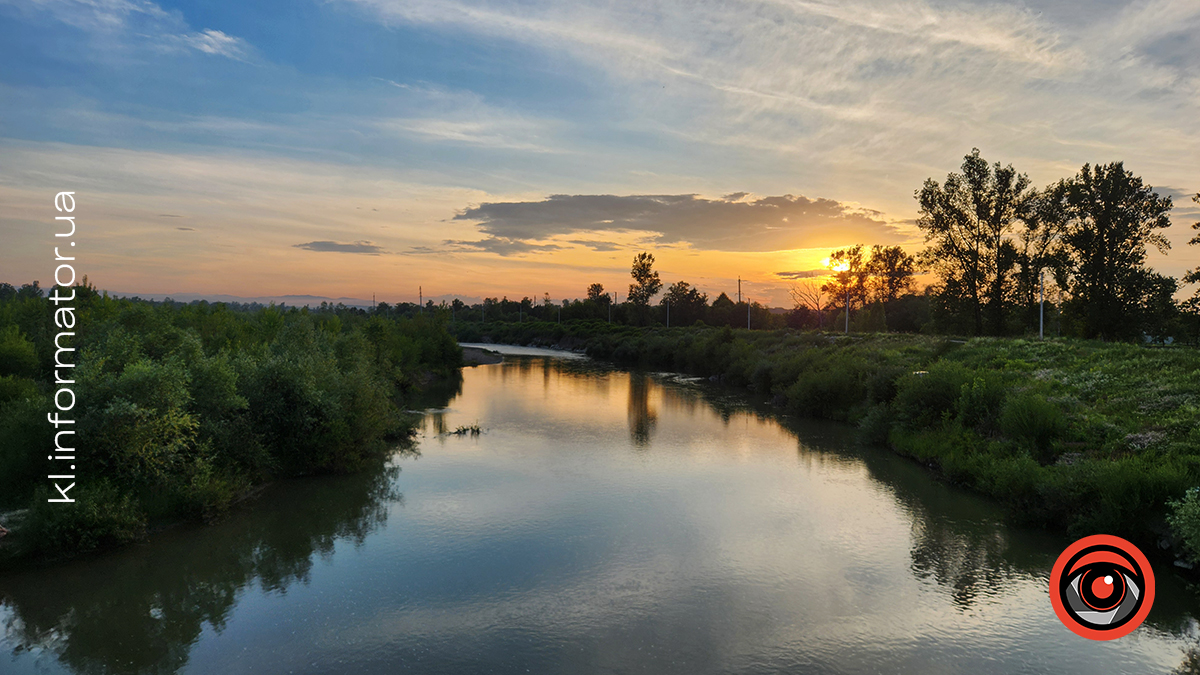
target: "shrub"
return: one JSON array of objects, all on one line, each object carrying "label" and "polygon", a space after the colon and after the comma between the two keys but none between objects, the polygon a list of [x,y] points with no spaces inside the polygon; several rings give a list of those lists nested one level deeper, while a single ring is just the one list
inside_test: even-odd
[{"label": "shrub", "polygon": [[34,377],[38,374],[39,366],[35,345],[22,334],[16,325],[10,325],[0,328],[0,376],[7,375],[13,375],[27,377]]},{"label": "shrub", "polygon": [[883,446],[887,445],[893,422],[892,414],[887,405],[874,405],[861,419],[858,426],[858,438],[861,443],[876,446]]},{"label": "shrub", "polygon": [[857,372],[842,370],[820,370],[811,372],[802,373],[795,382],[787,390],[788,405],[795,413],[806,416],[840,420],[849,419],[852,410],[864,400],[864,387]]},{"label": "shrub", "polygon": [[914,373],[901,378],[893,405],[897,421],[911,429],[920,429],[939,425],[954,412],[962,392],[962,388],[968,379],[968,373],[962,366],[953,363],[945,364],[939,363],[923,374]]},{"label": "shrub", "polygon": [[1000,428],[1005,435],[1015,440],[1027,443],[1040,462],[1047,463],[1052,460],[1052,443],[1066,431],[1066,420],[1061,410],[1056,406],[1033,394],[1024,394],[1010,398],[1004,405],[1000,419]]},{"label": "shrub", "polygon": [[1180,540],[1189,559],[1195,561],[1200,560],[1200,487],[1191,487],[1181,499],[1168,502],[1169,512],[1167,518],[1168,523],[1174,536]]},{"label": "shrub", "polygon": [[67,494],[76,500],[74,504],[48,503],[46,499],[59,496],[43,486],[36,494],[29,515],[20,532],[22,538],[31,552],[46,555],[56,555],[64,552],[79,553],[109,548],[135,540],[144,535],[146,523],[144,515],[131,494],[118,490],[106,481],[79,484]]},{"label": "shrub", "polygon": [[963,384],[957,405],[958,420],[964,427],[972,428],[981,433],[987,433],[993,430],[1003,407],[1006,395],[1006,388],[996,377],[976,376],[971,382]]}]

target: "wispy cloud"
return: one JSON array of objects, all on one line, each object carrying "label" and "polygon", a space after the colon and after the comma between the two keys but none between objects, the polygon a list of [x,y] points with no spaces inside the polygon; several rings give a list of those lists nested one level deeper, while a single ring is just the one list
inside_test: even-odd
[{"label": "wispy cloud", "polygon": [[208,54],[242,60],[248,55],[249,45],[242,39],[228,35],[218,30],[208,29],[200,32],[174,35],[166,35],[162,37],[164,45],[178,45],[186,49],[191,49]]},{"label": "wispy cloud", "polygon": [[488,236],[480,240],[448,240],[444,242],[450,251],[463,252],[477,252],[490,253],[505,257],[537,252],[551,252],[561,250],[561,246],[554,244],[535,244],[524,240],[505,237]]},{"label": "wispy cloud", "polygon": [[246,59],[251,47],[242,39],[214,29],[207,29],[197,32],[191,30],[180,12],[166,10],[157,4],[146,0],[0,0],[0,4],[14,6],[33,18],[54,20],[85,31],[105,49],[143,47],[156,51],[193,51],[236,59]]},{"label": "wispy cloud", "polygon": [[1200,53],[1194,36],[1200,33],[1200,5],[1191,0],[1158,0],[1130,3],[1049,2],[1009,3],[909,0],[742,0],[578,2],[482,0],[342,0],[365,9],[385,25],[431,26],[530,45],[550,59],[570,59],[600,71],[628,114],[622,129],[755,154],[760,166],[792,171],[806,190],[843,194],[865,202],[870,193],[884,193],[884,206],[912,211],[911,184],[950,166],[974,145],[1047,181],[1057,177],[1064,165],[1122,159],[1141,171],[1161,171],[1167,180],[1183,180],[1200,151]]},{"label": "wispy cloud", "polygon": [[318,252],[348,253],[378,255],[386,252],[383,248],[370,241],[359,241],[351,243],[341,243],[333,241],[312,241],[306,243],[296,244],[292,247]]}]

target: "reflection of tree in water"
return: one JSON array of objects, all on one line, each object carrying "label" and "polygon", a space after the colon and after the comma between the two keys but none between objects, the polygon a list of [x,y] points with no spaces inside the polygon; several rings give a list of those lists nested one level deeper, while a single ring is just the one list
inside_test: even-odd
[{"label": "reflection of tree in water", "polygon": [[954,606],[966,610],[981,598],[998,595],[1018,577],[1028,578],[1042,574],[1041,566],[1053,561],[1041,547],[1015,542],[1001,516],[1000,507],[931,478],[925,468],[890,453],[867,451],[861,457],[871,475],[888,489],[910,516],[912,527],[911,568],[915,577],[932,580],[948,591]]},{"label": "reflection of tree in water", "polygon": [[968,609],[981,596],[996,595],[1015,574],[1004,558],[1007,542],[999,527],[987,528],[963,528],[950,520],[924,514],[913,522],[912,570],[917,578],[930,578],[949,591],[954,604],[961,609]]},{"label": "reflection of tree in water", "polygon": [[633,372],[629,376],[628,421],[632,441],[636,447],[644,448],[649,446],[651,438],[657,419],[657,413],[650,405],[650,396],[653,385],[651,378],[644,373]]},{"label": "reflection of tree in water", "polygon": [[174,673],[183,667],[205,623],[220,633],[244,589],[256,580],[263,589],[285,593],[294,582],[307,583],[316,553],[328,558],[337,540],[349,540],[357,546],[386,520],[388,503],[399,499],[392,482],[399,467],[385,466],[382,459],[374,469],[350,476],[290,481],[268,491],[246,510],[219,524],[186,531],[164,533],[145,546],[128,549],[98,559],[0,578],[0,601],[13,612],[4,628],[6,640],[19,651],[41,649],[56,655],[63,664],[78,673]]}]

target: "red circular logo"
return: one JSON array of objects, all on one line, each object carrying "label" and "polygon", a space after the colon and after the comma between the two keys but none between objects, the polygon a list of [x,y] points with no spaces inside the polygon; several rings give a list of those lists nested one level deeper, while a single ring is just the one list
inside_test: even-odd
[{"label": "red circular logo", "polygon": [[1052,569],[1049,585],[1051,603],[1060,621],[1074,633],[1091,640],[1112,640],[1128,634],[1138,627],[1148,615],[1153,603],[1155,588],[1153,572],[1144,554],[1128,541],[1111,535],[1093,535],[1074,542],[1059,556]]}]

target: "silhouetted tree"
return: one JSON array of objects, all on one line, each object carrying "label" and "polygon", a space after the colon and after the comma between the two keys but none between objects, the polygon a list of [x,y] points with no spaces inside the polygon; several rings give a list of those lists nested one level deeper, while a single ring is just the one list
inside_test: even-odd
[{"label": "silhouetted tree", "polygon": [[915,258],[898,246],[887,246],[873,245],[871,251],[871,256],[864,268],[868,278],[867,283],[870,296],[877,302],[887,303],[895,300],[902,294],[910,290],[915,270]]},{"label": "silhouetted tree", "polygon": [[1014,223],[1026,219],[1036,193],[1025,174],[1018,174],[1012,166],[1002,167],[999,163],[989,166],[976,148],[964,158],[961,174],[950,173],[942,186],[930,177],[915,195],[920,207],[918,225],[925,232],[925,241],[931,245],[921,253],[921,259],[938,275],[940,282],[940,299],[951,312],[968,314],[971,333],[982,334],[987,329],[994,333],[1003,332],[1005,325],[1005,306],[1011,283],[1010,274],[1017,261],[1017,251],[1009,238]]},{"label": "silhouetted tree", "polygon": [[1122,162],[1093,167],[1085,164],[1077,176],[1067,181],[1061,196],[1066,229],[1063,238],[1071,257],[1071,298],[1067,307],[1082,336],[1090,338],[1130,337],[1139,333],[1138,315],[1144,312],[1148,288],[1161,287],[1162,280],[1144,265],[1148,244],[1165,253],[1170,247],[1169,241],[1157,230],[1171,226],[1168,214],[1172,206],[1171,199],[1160,195],[1123,167]]},{"label": "silhouetted tree", "polygon": [[660,303],[664,305],[670,304],[671,325],[681,326],[692,325],[695,321],[703,319],[707,308],[707,295],[699,291],[684,281],[679,281],[669,287]]},{"label": "silhouetted tree", "polygon": [[806,323],[801,317],[814,316],[817,329],[823,327],[823,315],[826,304],[825,300],[826,294],[823,285],[815,279],[804,279],[792,285],[789,289],[789,293],[793,301],[793,317],[802,326]]},{"label": "silhouetted tree", "polygon": [[593,283],[587,287],[587,299],[602,305],[607,305],[611,300],[611,298],[607,292],[605,292],[604,286],[600,283]]},{"label": "silhouetted tree", "polygon": [[832,296],[831,303],[844,305],[849,301],[850,308],[861,307],[867,303],[869,291],[867,283],[869,276],[866,264],[863,257],[863,245],[857,245],[851,248],[835,251],[830,256],[830,266],[838,270],[821,289]]},{"label": "silhouetted tree", "polygon": [[[1200,265],[1198,267],[1188,272],[1183,279],[1184,283],[1200,283]],[[1189,241],[1189,245],[1200,246],[1200,232]],[[1198,288],[1191,299],[1200,302],[1200,288]],[[1200,193],[1198,193],[1191,199],[1200,206]],[[1200,220],[1192,225],[1193,229],[1200,231]]]},{"label": "silhouetted tree", "polygon": [[635,256],[632,264],[631,273],[634,283],[630,284],[627,300],[633,306],[635,314],[645,322],[648,317],[647,312],[650,300],[658,293],[662,286],[658,272],[653,270],[654,255],[644,252]]}]

